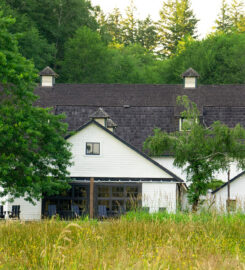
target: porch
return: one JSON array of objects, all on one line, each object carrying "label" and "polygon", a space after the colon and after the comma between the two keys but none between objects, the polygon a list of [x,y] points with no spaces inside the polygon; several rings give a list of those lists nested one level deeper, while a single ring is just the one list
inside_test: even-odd
[{"label": "porch", "polygon": [[92,180],[74,181],[70,183],[71,187],[70,189],[58,195],[52,196],[47,196],[43,199],[42,206],[42,217],[51,217],[58,214],[61,219],[70,219],[77,218],[88,215],[91,217],[102,218],[116,217],[136,208],[141,207],[142,187],[142,183],[116,182],[111,182],[100,180],[94,180],[92,177]]}]

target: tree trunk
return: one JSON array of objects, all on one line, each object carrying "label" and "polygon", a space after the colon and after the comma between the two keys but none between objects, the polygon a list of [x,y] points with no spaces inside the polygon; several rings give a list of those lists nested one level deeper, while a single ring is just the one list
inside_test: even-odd
[{"label": "tree trunk", "polygon": [[198,207],[199,199],[195,199],[195,200],[192,205],[192,212],[195,212],[193,213],[197,212]]}]

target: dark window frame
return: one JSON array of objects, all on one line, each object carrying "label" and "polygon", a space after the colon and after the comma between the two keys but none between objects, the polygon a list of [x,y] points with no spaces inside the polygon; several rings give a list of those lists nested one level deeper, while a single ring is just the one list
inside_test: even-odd
[{"label": "dark window frame", "polygon": [[[86,142],[85,153],[87,155],[92,156],[96,155],[94,156],[99,156],[101,151],[100,150],[100,142]],[[99,145],[99,153],[97,154],[98,153],[94,153],[94,145],[97,144]],[[92,152],[90,153],[88,153],[87,149],[87,145],[90,144],[92,144]]]},{"label": "dark window frame", "polygon": [[[139,208],[141,207],[142,203],[142,197],[141,199],[142,193],[142,183],[131,183],[125,182],[127,183],[96,183],[95,188],[95,210],[96,216],[98,213],[98,201],[109,201],[109,216],[113,216],[118,214],[115,213],[117,212],[112,210],[112,201],[123,201],[123,205],[122,212],[118,213],[119,215],[128,211],[126,210],[127,206],[127,202],[129,202],[133,199],[135,199],[137,203]],[[103,186],[107,186],[109,189],[109,197],[99,197],[99,192],[98,188]],[[128,197],[126,189],[128,187],[137,187],[138,191],[138,195],[136,198],[133,196]],[[118,197],[114,196],[113,195],[112,191],[113,187],[123,187],[123,193],[124,193],[122,197]]]}]

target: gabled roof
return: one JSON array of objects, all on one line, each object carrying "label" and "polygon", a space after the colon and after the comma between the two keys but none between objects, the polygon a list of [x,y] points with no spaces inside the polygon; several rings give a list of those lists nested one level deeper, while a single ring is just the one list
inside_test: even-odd
[{"label": "gabled roof", "polygon": [[[241,177],[241,176],[245,174],[245,171],[242,172],[230,180],[230,183],[234,182],[236,180]],[[221,186],[212,192],[212,194],[214,194],[223,188],[228,185],[228,182],[225,183]]]},{"label": "gabled roof", "polygon": [[[184,181],[176,175],[170,171],[166,168],[161,165],[139,150],[118,136],[116,135],[108,129],[103,126],[94,120],[91,120],[76,130],[76,132],[83,130],[85,128],[91,124],[94,124],[108,133],[121,142],[134,151],[146,159],[169,175],[172,176],[175,181],[175,182],[184,183]],[[73,135],[69,135],[64,138],[67,139],[73,136],[74,134]]]},{"label": "gabled roof", "polygon": [[94,119],[95,118],[109,118],[109,115],[103,110],[104,109],[100,107],[100,109],[99,107],[97,111],[95,111],[91,116],[90,114],[90,118]]},{"label": "gabled roof", "polygon": [[55,73],[53,69],[48,66],[46,67],[40,72],[39,73],[40,76],[51,76],[58,77],[58,74],[56,72]]},{"label": "gabled roof", "polygon": [[113,120],[109,118],[107,121],[107,127],[109,128],[113,128],[117,127],[117,125]]},{"label": "gabled roof", "polygon": [[196,103],[201,113],[202,119],[207,126],[218,120],[233,128],[238,122],[245,127],[245,84],[229,85],[200,85],[194,89],[186,89],[181,85],[158,85],[136,84],[55,84],[53,88],[47,87],[37,87],[35,93],[41,98],[36,101],[36,105],[42,107],[53,107],[56,114],[65,113],[67,117],[65,121],[69,124],[69,130],[75,130],[88,121],[90,115],[94,113],[100,106],[104,109],[118,126],[116,130],[116,134],[142,151],[142,146],[147,137],[153,134],[153,129],[157,127],[168,132],[172,132],[178,130],[180,110],[176,105],[176,97],[182,95],[187,95],[192,101]]},{"label": "gabled roof", "polygon": [[194,69],[190,68],[186,70],[182,75],[183,79],[185,77],[200,77],[200,76]]}]

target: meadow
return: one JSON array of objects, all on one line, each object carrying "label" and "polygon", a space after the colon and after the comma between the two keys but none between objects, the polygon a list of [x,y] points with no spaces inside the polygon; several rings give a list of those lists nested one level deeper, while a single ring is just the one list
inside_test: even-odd
[{"label": "meadow", "polygon": [[245,215],[240,214],[226,215],[217,215],[209,213],[195,214],[169,214],[165,213],[153,214],[131,212],[119,219],[101,221],[85,219],[69,222],[55,219],[36,222],[4,221],[0,223],[0,269],[131,269],[245,269]]}]

